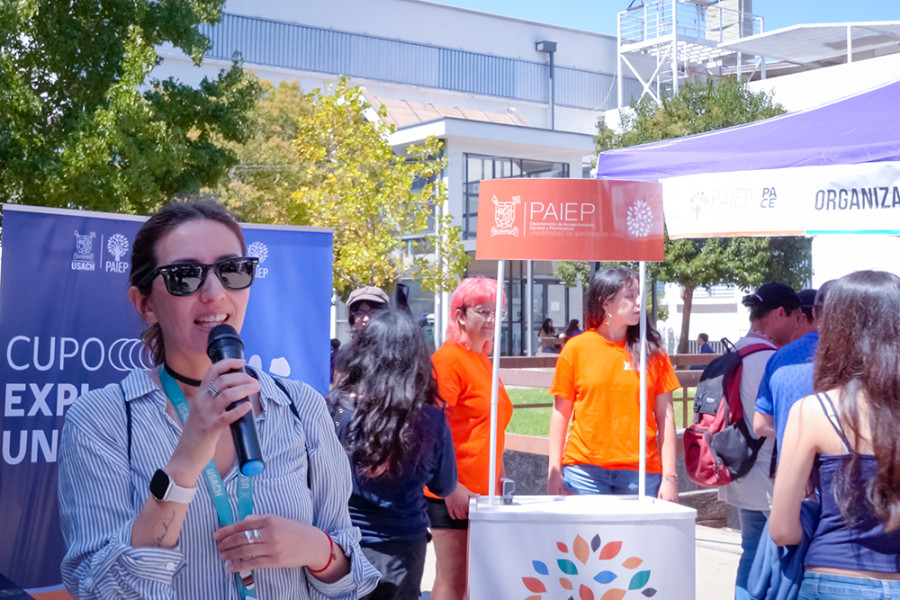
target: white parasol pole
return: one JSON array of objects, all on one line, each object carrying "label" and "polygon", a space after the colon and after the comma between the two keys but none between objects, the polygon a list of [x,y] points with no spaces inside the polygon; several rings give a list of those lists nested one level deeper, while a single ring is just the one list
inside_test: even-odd
[{"label": "white parasol pole", "polygon": [[646,261],[639,261],[639,294],[638,299],[641,305],[640,316],[640,379],[639,408],[640,412],[639,425],[639,498],[643,499],[646,494],[646,439],[647,405],[646,373],[647,369],[647,347],[646,343],[647,329],[647,319],[644,304],[646,296]]},{"label": "white parasol pole", "polygon": [[495,504],[496,486],[497,439],[498,409],[499,365],[501,340],[504,270],[504,260],[498,260],[497,277],[497,291],[495,305],[493,356],[491,394],[490,431],[489,478],[489,504]]}]

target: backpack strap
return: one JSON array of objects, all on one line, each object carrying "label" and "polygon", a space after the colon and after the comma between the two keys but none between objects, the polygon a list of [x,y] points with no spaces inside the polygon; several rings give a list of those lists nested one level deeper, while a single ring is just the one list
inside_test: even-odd
[{"label": "backpack strap", "polygon": [[127,447],[127,454],[129,465],[131,461],[132,451],[132,422],[131,405],[125,397],[124,389],[119,381],[118,385],[122,394],[126,417]]},{"label": "backpack strap", "polygon": [[830,397],[827,393],[823,392],[824,393],[817,393],[816,396],[824,412],[841,440],[844,451],[848,453],[852,452],[849,440],[846,436],[841,427],[832,401]]},{"label": "backpack strap", "polygon": [[289,401],[289,407],[291,411],[297,420],[301,420],[298,409],[294,403],[293,399],[287,389],[282,380],[278,377],[272,376],[272,378],[275,383],[285,395]]},{"label": "backpack strap", "polygon": [[737,352],[741,359],[745,358],[750,355],[758,352],[767,350],[774,351],[776,350],[771,345],[765,344],[759,343],[761,344],[754,344],[743,347],[737,350]]},{"label": "backpack strap", "polygon": [[[285,395],[288,399],[288,405],[295,418],[302,423],[298,410],[291,395],[288,391],[284,383],[280,378],[273,375],[272,378],[274,382]],[[309,454],[309,447],[307,443],[305,445],[307,456],[307,487],[311,490],[311,473],[312,465],[311,458]]]}]

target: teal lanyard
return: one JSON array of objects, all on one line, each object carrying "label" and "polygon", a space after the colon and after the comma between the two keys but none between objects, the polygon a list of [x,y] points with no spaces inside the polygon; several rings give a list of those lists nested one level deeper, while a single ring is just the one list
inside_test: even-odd
[{"label": "teal lanyard", "polygon": [[[213,500],[221,527],[235,522],[233,512],[227,497],[225,486],[213,459],[203,470],[209,492]],[[189,414],[189,406],[183,393],[177,383],[162,367],[158,372],[164,390],[176,411],[183,425],[187,419]],[[238,520],[242,520],[252,513],[253,509],[252,479],[239,472],[237,484],[238,506]],[[252,572],[235,573],[235,579],[241,598],[255,598],[255,586]]]}]

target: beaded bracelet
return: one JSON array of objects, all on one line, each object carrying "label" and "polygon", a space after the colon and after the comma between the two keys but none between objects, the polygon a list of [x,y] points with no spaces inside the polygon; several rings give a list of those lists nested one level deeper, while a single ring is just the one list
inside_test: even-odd
[{"label": "beaded bracelet", "polygon": [[669,482],[675,485],[677,485],[678,479],[677,473],[676,475],[668,475],[664,477],[664,480]]},{"label": "beaded bracelet", "polygon": [[329,553],[329,558],[325,566],[319,569],[313,569],[308,566],[307,565],[307,569],[310,573],[315,574],[321,573],[328,569],[331,565],[337,558],[334,547],[334,543],[332,538],[328,533],[323,531],[329,541],[330,546]]}]

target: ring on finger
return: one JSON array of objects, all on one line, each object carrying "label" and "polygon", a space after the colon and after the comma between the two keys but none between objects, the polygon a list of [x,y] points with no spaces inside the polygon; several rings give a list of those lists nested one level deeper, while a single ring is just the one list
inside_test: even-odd
[{"label": "ring on finger", "polygon": [[211,382],[210,381],[207,392],[212,398],[214,398],[220,394],[222,392],[213,384],[215,383]]},{"label": "ring on finger", "polygon": [[244,533],[247,540],[248,544],[253,544],[257,540],[261,538],[261,534],[257,528],[252,530],[244,530]]}]

